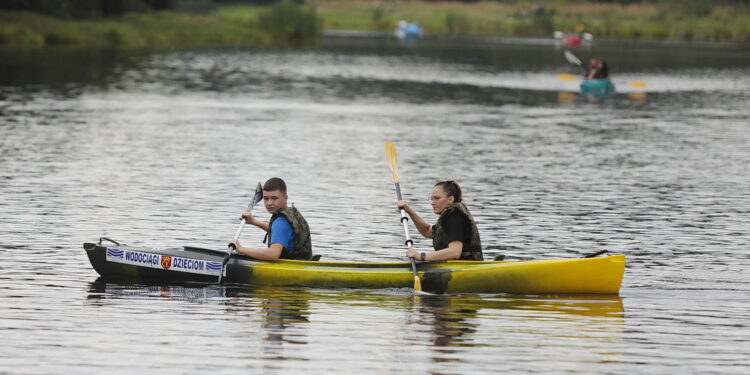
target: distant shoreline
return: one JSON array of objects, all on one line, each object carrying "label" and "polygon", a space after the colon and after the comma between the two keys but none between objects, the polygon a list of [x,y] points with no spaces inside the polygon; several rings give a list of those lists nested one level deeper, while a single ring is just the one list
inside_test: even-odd
[{"label": "distant shoreline", "polygon": [[[643,40],[621,39],[599,39],[594,42],[594,46],[599,45],[636,46],[659,47],[685,47],[708,48],[716,48],[720,49],[737,47],[745,49],[750,49],[750,43],[727,41],[695,41],[673,40]],[[428,40],[478,40],[486,42],[493,42],[505,44],[546,45],[551,46],[560,45],[561,43],[552,38],[508,36],[462,35],[427,35],[421,38]],[[391,38],[396,39],[393,32],[352,30],[324,30],[322,36],[326,38],[362,38],[385,39]]]},{"label": "distant shoreline", "polygon": [[750,5],[716,5],[707,0],[683,2],[633,3],[626,5],[609,2],[572,2],[568,3],[546,2],[543,8],[538,7],[545,1],[536,1],[512,3],[486,2],[472,2],[468,3],[415,1],[399,2],[386,1],[370,2],[346,0],[307,0],[316,6],[323,20],[323,30],[352,30],[393,32],[399,19],[418,23],[424,28],[426,35],[459,35],[490,36],[508,38],[552,38],[554,31],[574,31],[593,34],[595,40],[601,40],[715,42],[727,42],[750,43]]},{"label": "distant shoreline", "polygon": [[[317,35],[329,37],[385,37],[392,35],[399,20],[419,23],[425,31],[425,38],[479,38],[507,43],[555,44],[553,32],[574,30],[592,34],[594,43],[632,45],[717,47],[736,46],[742,48],[750,45],[750,6],[720,6],[702,2],[702,8],[693,4],[673,9],[662,3],[621,5],[610,3],[586,3],[548,4],[544,11],[538,13],[531,9],[536,3],[513,4],[488,2],[469,3],[427,2],[420,1],[398,2],[373,2],[345,0],[307,0],[308,4],[315,6],[310,19],[319,18],[313,31],[306,32],[304,44],[314,44]],[[164,11],[127,14],[119,17],[78,19],[60,18],[29,12],[0,11],[0,47],[38,48],[48,46],[69,46],[131,48],[174,48],[264,46],[281,46],[290,43],[270,27],[279,22],[265,23],[258,20],[270,7],[239,5],[227,5],[204,14],[181,13]],[[282,21],[289,20],[291,27],[303,21],[290,15],[294,10],[287,7],[280,16]],[[299,34],[292,31],[290,39]]]}]

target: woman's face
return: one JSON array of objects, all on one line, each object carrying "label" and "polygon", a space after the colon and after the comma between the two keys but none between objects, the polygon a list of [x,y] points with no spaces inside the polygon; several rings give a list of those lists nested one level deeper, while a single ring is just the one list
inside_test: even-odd
[{"label": "woman's face", "polygon": [[449,205],[454,202],[454,197],[447,195],[441,186],[437,186],[432,189],[430,200],[435,214],[439,214]]}]

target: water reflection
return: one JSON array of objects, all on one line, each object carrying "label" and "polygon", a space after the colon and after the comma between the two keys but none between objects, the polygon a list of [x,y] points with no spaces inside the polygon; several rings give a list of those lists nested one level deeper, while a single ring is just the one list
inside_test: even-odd
[{"label": "water reflection", "polygon": [[[614,361],[619,353],[617,347],[622,341],[624,326],[622,298],[617,296],[593,296],[577,295],[555,296],[529,296],[525,297],[484,295],[462,295],[458,296],[437,296],[415,297],[414,302],[418,308],[419,320],[428,327],[431,334],[431,361],[442,366],[465,366],[478,358],[472,356],[470,348],[479,350],[489,342],[510,352],[521,346],[533,345],[544,348],[544,340],[551,340],[561,345],[583,346],[592,351],[592,356],[603,362]],[[526,335],[544,339],[537,342],[523,342]],[[514,365],[505,365],[509,370]],[[508,358],[507,354],[501,357]]]},{"label": "water reflection", "polygon": [[[409,312],[406,319],[396,322],[398,331],[424,332],[432,350],[431,360],[436,363],[463,362],[461,354],[466,348],[486,345],[487,336],[502,341],[516,329],[533,330],[542,335],[568,338],[583,326],[589,333],[581,336],[580,340],[596,342],[602,338],[618,341],[622,331],[624,308],[622,298],[617,296],[562,295],[557,296],[463,295],[441,295],[413,296],[410,290],[324,290],[305,288],[293,288],[203,285],[149,285],[108,283],[99,279],[90,284],[87,300],[94,305],[103,306],[107,300],[157,300],[214,306],[216,314],[245,317],[242,327],[252,327],[251,322],[259,321],[260,331],[243,328],[241,334],[247,339],[260,342],[259,356],[265,370],[282,370],[281,360],[304,360],[307,356],[305,346],[317,344],[310,336],[330,335],[336,340],[342,340],[346,337],[369,334],[361,332],[364,328],[348,325],[345,319],[371,311],[376,311],[391,316]],[[188,309],[171,306],[170,311],[179,313]],[[316,317],[316,310],[322,315]],[[184,319],[191,320],[187,314]]]},{"label": "water reflection", "polygon": [[[1,363],[0,372],[17,372],[16,364],[38,363],[38,372],[63,373],[130,371],[147,373],[206,372],[209,364],[221,363],[225,374],[267,371],[463,373],[546,372],[626,373],[636,368],[645,372],[729,372],[746,363],[746,347],[748,207],[747,50],[675,51],[598,51],[618,61],[615,79],[647,81],[646,99],[620,94],[605,106],[579,103],[576,84],[566,89],[556,77],[567,67],[551,46],[445,45],[428,42],[405,48],[387,40],[380,45],[343,41],[312,52],[235,51],[174,52],[116,57],[107,54],[57,58],[34,53],[2,54],[0,84],[0,191],[3,284],[0,288]],[[458,295],[414,299],[409,290],[381,291],[258,288],[209,285],[120,285],[97,282],[79,243],[106,234],[140,245],[183,244],[221,247],[236,228],[233,213],[248,203],[244,191],[230,181],[247,184],[275,175],[287,176],[297,204],[304,209],[325,260],[400,261],[402,239],[392,211],[392,191],[382,152],[382,141],[399,139],[406,196],[423,212],[430,212],[423,188],[442,178],[463,180],[489,251],[522,260],[567,257],[608,248],[629,255],[623,295],[627,297],[627,314],[618,297]],[[116,348],[117,356],[90,356],[104,348]],[[247,240],[260,242],[256,232],[248,231]],[[453,154],[452,163],[435,163]]]},{"label": "water reflection", "polygon": [[37,89],[41,86],[65,96],[79,95],[92,87],[105,88],[119,88],[118,82],[127,71],[136,67],[140,59],[150,53],[143,51],[128,51],[112,49],[54,47],[39,49],[0,49],[0,72],[0,86],[25,86],[32,90]]},{"label": "water reflection", "polygon": [[450,347],[459,346],[470,341],[472,335],[476,330],[478,326],[476,319],[478,309],[476,305],[470,306],[455,302],[461,298],[442,298],[438,296],[423,296],[414,298],[421,313],[428,316],[427,321],[431,321],[434,338],[434,355],[431,359],[435,362],[454,362],[459,360],[449,355],[457,352]]},{"label": "water reflection", "polygon": [[454,309],[465,310],[493,309],[498,310],[514,310],[548,312],[554,312],[562,316],[569,315],[611,317],[621,317],[624,310],[622,297],[615,295],[551,295],[529,296],[517,296],[503,295],[499,296],[485,295],[458,295],[449,297],[450,307]]},{"label": "water reflection", "polygon": [[[272,361],[265,364],[264,368],[268,370],[281,370],[280,365],[273,364],[273,360],[284,360],[288,357],[284,350],[286,345],[304,345],[308,344],[302,325],[309,323],[309,307],[311,298],[315,298],[307,288],[291,288],[287,289],[275,288],[249,288],[240,286],[226,287],[226,295],[229,299],[228,303],[233,306],[239,306],[244,305],[244,299],[252,299],[259,301],[260,313],[263,317],[261,327],[264,331],[262,337],[263,342],[261,358]],[[249,333],[253,335],[258,333]]]},{"label": "water reflection", "polygon": [[436,295],[415,297],[414,301],[419,308],[420,313],[428,315],[434,326],[435,346],[446,346],[459,345],[468,340],[462,336],[475,332],[477,328],[476,320],[480,312],[485,313],[489,311],[510,311],[531,312],[536,316],[543,316],[547,319],[569,320],[578,317],[600,317],[617,319],[611,322],[621,321],[622,315],[624,311],[622,298],[618,296],[594,296],[584,295],[520,297],[467,295],[441,296]]},{"label": "water reflection", "polygon": [[87,299],[89,303],[96,305],[103,305],[105,300],[110,299],[117,299],[136,298],[143,299],[148,298],[195,303],[207,303],[208,299],[225,297],[226,292],[226,288],[219,285],[190,284],[178,285],[165,284],[163,285],[155,284],[121,283],[114,283],[105,281],[102,277],[98,277],[95,281],[89,284]]},{"label": "water reflection", "polygon": [[[106,300],[133,299],[147,299],[196,304],[212,304],[220,308],[220,312],[224,314],[255,316],[262,316],[263,341],[261,358],[269,360],[286,360],[284,345],[304,345],[308,343],[299,324],[309,323],[309,301],[316,298],[309,289],[301,288],[256,288],[245,286],[234,286],[194,284],[189,283],[177,285],[167,284],[161,285],[127,284],[107,282],[100,277],[89,285],[87,300],[94,305],[103,306]],[[246,333],[248,337],[258,337],[258,332],[250,331]],[[268,364],[266,369],[275,369],[274,365]]]}]

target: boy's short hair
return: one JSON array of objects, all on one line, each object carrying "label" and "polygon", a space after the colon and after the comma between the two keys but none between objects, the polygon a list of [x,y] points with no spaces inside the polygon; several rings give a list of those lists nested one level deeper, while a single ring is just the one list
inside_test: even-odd
[{"label": "boy's short hair", "polygon": [[287,195],[287,188],[285,183],[283,179],[276,177],[274,177],[269,179],[264,183],[263,188],[264,191],[279,191],[283,194]]}]

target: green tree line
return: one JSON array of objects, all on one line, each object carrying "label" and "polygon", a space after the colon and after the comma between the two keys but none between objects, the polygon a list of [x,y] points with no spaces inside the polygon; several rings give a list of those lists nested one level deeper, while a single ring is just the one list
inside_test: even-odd
[{"label": "green tree line", "polygon": [[158,10],[185,10],[205,8],[209,10],[213,2],[209,0],[3,0],[0,4],[0,9],[15,11],[28,11],[45,14],[61,18],[87,18],[119,16],[128,13],[137,13]]},{"label": "green tree line", "polygon": [[[29,11],[53,16],[61,18],[89,18],[118,16],[128,13],[141,13],[151,11],[165,10],[195,12],[207,12],[214,9],[216,5],[232,4],[267,5],[279,2],[281,0],[1,0],[0,5],[0,10],[23,11]],[[592,3],[605,3],[626,5],[633,4],[663,4],[668,5],[676,10],[699,14],[710,11],[714,6],[725,5],[750,5],[750,0],[551,0],[538,0],[534,3],[550,5],[559,4]],[[499,3],[514,4],[531,2],[528,0],[493,0]],[[474,3],[487,0],[451,0],[460,3]],[[422,0],[429,2],[444,2],[447,0]],[[295,3],[302,4],[305,0],[294,0]]]}]

